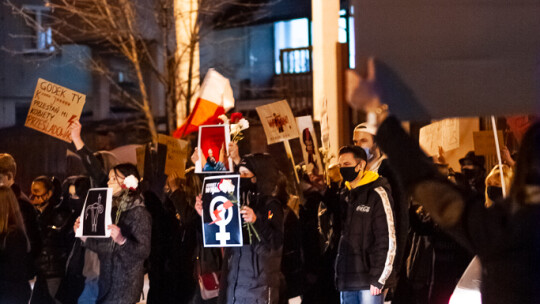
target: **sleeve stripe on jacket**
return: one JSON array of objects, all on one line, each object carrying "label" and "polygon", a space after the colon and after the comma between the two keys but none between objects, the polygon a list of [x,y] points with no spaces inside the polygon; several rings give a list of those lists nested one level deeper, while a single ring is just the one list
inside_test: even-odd
[{"label": "sleeve stripe on jacket", "polygon": [[383,285],[385,284],[392,271],[394,260],[396,253],[396,238],[394,224],[394,218],[390,201],[389,202],[388,194],[383,187],[378,187],[374,189],[378,194],[381,198],[385,213],[386,217],[386,221],[388,226],[388,234],[389,245],[386,259],[384,268],[380,278],[378,280],[379,283]]}]

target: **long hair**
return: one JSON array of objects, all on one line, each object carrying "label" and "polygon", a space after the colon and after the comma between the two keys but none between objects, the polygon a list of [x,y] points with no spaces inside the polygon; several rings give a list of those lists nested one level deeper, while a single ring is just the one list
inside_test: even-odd
[{"label": "long hair", "polygon": [[540,122],[535,122],[525,134],[522,141],[517,158],[513,185],[511,191],[511,196],[514,202],[518,207],[524,204],[527,200],[525,185],[540,185]]},{"label": "long hair", "polygon": [[[8,233],[12,229],[16,229],[21,230],[24,234],[26,239],[27,247],[27,252],[31,251],[30,250],[30,244],[26,232],[23,219],[20,211],[18,201],[10,187],[4,186],[0,186],[0,234],[4,235]],[[5,246],[5,237],[2,244],[2,248],[6,247]]]},{"label": "long hair", "polygon": [[[499,165],[495,165],[488,175],[485,180],[485,203],[486,207],[492,206],[494,202],[489,198],[488,193],[488,186],[500,184],[501,179],[500,177],[501,171]],[[507,165],[502,164],[502,171],[503,177],[505,184],[505,190],[507,194],[509,194],[513,177],[513,173],[512,168]]]}]

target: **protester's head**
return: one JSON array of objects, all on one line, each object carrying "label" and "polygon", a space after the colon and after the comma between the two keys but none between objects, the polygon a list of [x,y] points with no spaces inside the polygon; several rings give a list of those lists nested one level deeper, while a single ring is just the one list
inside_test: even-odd
[{"label": "protester's head", "polygon": [[88,191],[91,187],[91,183],[89,177],[82,175],[68,177],[65,181],[62,186],[62,190],[64,199],[72,210],[77,213],[82,209]]},{"label": "protester's head", "polygon": [[[12,229],[18,229],[25,232],[25,228],[22,216],[19,207],[18,201],[16,197],[11,188],[3,184],[0,188],[0,234],[5,234]],[[0,248],[5,248],[5,237],[4,239],[4,243],[0,244]],[[27,238],[27,251],[31,248]]]},{"label": "protester's head", "polygon": [[5,185],[9,187],[13,186],[15,176],[16,174],[16,163],[14,159],[10,154],[4,153],[0,153],[0,185]]},{"label": "protester's head", "polygon": [[[132,175],[139,183],[140,181],[140,177],[136,166],[130,163],[125,163],[114,166],[110,171],[109,174],[108,187],[113,188],[113,196],[117,196],[121,193],[123,189],[126,189],[124,182],[126,178]],[[137,186],[135,190],[131,192],[135,195],[140,194],[140,187]]]},{"label": "protester's head", "polygon": [[[501,170],[499,165],[496,165],[491,171],[486,178],[485,181],[486,188],[485,193],[485,203],[486,207],[492,206],[494,202],[501,200],[503,197],[503,190],[501,182]],[[511,184],[513,177],[513,173],[512,168],[506,165],[502,165],[502,173],[505,184],[505,192],[508,194],[510,190]]]},{"label": "protester's head", "polygon": [[474,151],[469,151],[466,156],[460,159],[459,161],[461,168],[461,172],[468,180],[480,178],[483,178],[485,171],[484,165],[485,163],[485,159],[482,155],[477,156]]},{"label": "protester's head", "polygon": [[521,145],[516,162],[516,166],[513,186],[512,184],[511,195],[516,203],[521,204],[530,202],[532,196],[528,192],[529,185],[530,186],[540,187],[540,122],[537,122],[530,127],[523,137]]},{"label": "protester's head", "polygon": [[57,202],[61,195],[61,185],[59,180],[54,177],[43,176],[39,176],[33,180],[31,187],[31,194],[30,199],[32,204],[38,206],[42,206],[47,205],[50,201]]},{"label": "protester's head", "polygon": [[357,178],[362,176],[367,164],[367,156],[365,150],[358,146],[343,146],[339,151],[339,157],[338,159],[340,168],[340,172],[344,180],[349,182],[354,180]]},{"label": "protester's head", "polygon": [[257,192],[263,195],[273,195],[276,187],[279,176],[279,170],[271,155],[264,153],[245,155],[239,165],[239,172],[241,179],[241,191],[246,191]]},{"label": "protester's head", "polygon": [[366,153],[368,161],[377,153],[378,147],[375,141],[376,129],[375,127],[367,123],[363,123],[356,126],[353,133],[353,141],[354,145],[363,148]]}]

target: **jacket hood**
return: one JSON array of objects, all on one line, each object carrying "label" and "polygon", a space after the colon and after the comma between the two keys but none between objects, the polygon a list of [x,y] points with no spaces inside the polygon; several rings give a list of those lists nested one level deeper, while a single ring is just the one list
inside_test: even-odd
[{"label": "jacket hood", "polygon": [[257,180],[256,184],[258,193],[264,195],[272,196],[277,184],[279,177],[279,171],[277,165],[270,154],[262,153],[257,153],[244,156],[239,166],[243,166],[250,170],[255,176]]},{"label": "jacket hood", "polygon": [[378,179],[379,179],[379,174],[375,172],[371,171],[365,171],[362,177],[358,183],[359,184],[353,185],[355,186],[351,185],[351,183],[347,181],[345,182],[345,186],[350,190],[361,186],[366,185],[375,181]]}]

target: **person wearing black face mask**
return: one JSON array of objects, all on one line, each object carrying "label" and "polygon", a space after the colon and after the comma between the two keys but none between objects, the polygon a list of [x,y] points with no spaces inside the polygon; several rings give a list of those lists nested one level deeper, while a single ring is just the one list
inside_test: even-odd
[{"label": "person wearing black face mask", "polygon": [[461,168],[461,174],[456,174],[456,182],[461,186],[466,189],[470,190],[474,194],[478,195],[482,195],[485,190],[485,168],[484,170],[485,159],[483,156],[479,156],[474,153],[474,151],[469,151],[466,156],[460,159],[459,161]]},{"label": "person wearing black face mask", "polygon": [[61,185],[57,179],[44,176],[40,176],[33,181],[31,188],[31,201],[38,213],[38,221],[41,239],[43,243],[42,249],[36,260],[38,271],[36,283],[30,303],[55,303],[54,299],[65,271],[65,266],[67,259],[69,248],[68,235],[71,231],[71,227],[67,225],[72,212],[61,204]]},{"label": "person wearing black face mask", "polygon": [[[241,214],[244,222],[252,223],[260,238],[252,236],[251,243],[244,227],[244,243],[243,247],[226,248],[224,260],[226,262],[223,268],[219,299],[223,303],[265,303],[278,304],[281,272],[280,271],[283,243],[284,216],[283,209],[279,200],[274,194],[277,184],[279,173],[277,166],[269,154],[255,154],[245,156],[238,165],[241,178],[241,191],[240,204],[242,205]],[[198,198],[196,208],[197,212],[202,213],[200,198]]]},{"label": "person wearing black face mask", "polygon": [[342,184],[335,196],[327,195],[325,201],[331,211],[336,213],[335,219],[338,223],[338,228],[340,236],[335,266],[335,276],[337,289],[340,293],[341,303],[383,303],[386,284],[392,270],[396,253],[396,238],[394,224],[395,219],[392,210],[392,199],[387,181],[374,172],[365,170],[367,161],[366,153],[361,147],[353,146],[345,146],[339,150],[339,165],[342,178]]}]

